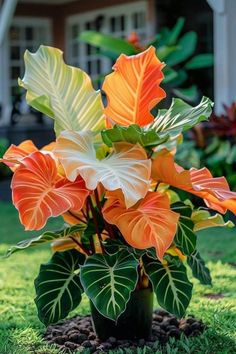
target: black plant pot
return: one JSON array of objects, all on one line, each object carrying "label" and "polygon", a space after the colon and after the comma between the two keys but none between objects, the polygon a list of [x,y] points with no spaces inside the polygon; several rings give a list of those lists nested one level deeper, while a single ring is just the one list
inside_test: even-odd
[{"label": "black plant pot", "polygon": [[97,335],[101,340],[105,340],[110,337],[114,337],[118,339],[144,339],[149,337],[151,333],[152,322],[153,304],[153,291],[149,288],[147,289],[135,290],[132,294],[125,311],[120,316],[116,322],[109,319],[100,314],[91,301],[90,302],[91,313],[94,329]]}]

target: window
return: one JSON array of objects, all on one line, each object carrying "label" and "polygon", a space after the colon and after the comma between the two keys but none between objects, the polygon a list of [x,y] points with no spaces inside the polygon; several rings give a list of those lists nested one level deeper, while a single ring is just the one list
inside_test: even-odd
[{"label": "window", "polygon": [[67,60],[71,65],[79,67],[86,71],[99,86],[99,77],[104,74],[110,71],[111,67],[111,60],[108,59],[97,54],[96,48],[78,41],[79,33],[85,30],[93,30],[114,35],[115,37],[126,38],[132,31],[136,31],[143,42],[151,34],[147,18],[147,1],[138,1],[134,3],[114,6],[69,17],[67,21]]},{"label": "window", "polygon": [[9,31],[9,61],[10,71],[9,75],[10,79],[10,92],[13,99],[20,94],[20,89],[18,83],[18,78],[24,76],[24,61],[22,60],[25,50],[27,49],[30,51],[36,51],[39,45],[42,44],[48,45],[51,44],[51,28],[49,19],[29,18],[17,18],[13,20],[13,23]]}]

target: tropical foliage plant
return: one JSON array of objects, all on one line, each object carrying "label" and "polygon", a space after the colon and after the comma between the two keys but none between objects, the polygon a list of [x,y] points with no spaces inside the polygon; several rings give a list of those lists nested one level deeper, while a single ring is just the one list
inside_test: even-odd
[{"label": "tropical foliage plant", "polygon": [[[41,230],[50,217],[63,216],[65,223],[61,230],[46,232],[37,237],[22,241],[8,250],[8,256],[18,251],[48,243],[52,245],[54,253],[49,262],[42,265],[35,281],[37,309],[40,320],[46,325],[57,322],[78,306],[84,292],[101,314],[114,321],[124,312],[132,292],[138,289],[153,288],[160,306],[180,317],[184,315],[192,294],[192,285],[187,274],[187,267],[191,268],[193,275],[203,284],[211,284],[210,273],[197,249],[197,230],[214,226],[232,226],[231,222],[225,223],[221,215],[228,209],[236,214],[236,193],[230,191],[225,177],[213,178],[210,171],[206,168],[185,170],[175,162],[175,152],[182,133],[210,116],[213,103],[205,96],[198,105],[193,107],[179,99],[173,99],[170,109],[160,110],[155,118],[150,111],[166,96],[165,92],[160,86],[164,76],[162,72],[164,65],[157,57],[155,48],[151,47],[138,55],[132,56],[121,55],[113,67],[114,71],[105,78],[102,88],[108,99],[104,108],[100,91],[94,90],[87,74],[80,69],[65,64],[60,50],[42,45],[36,53],[25,52],[26,75],[18,83],[27,90],[27,100],[30,105],[51,117],[55,122],[56,141],[40,150],[29,140],[17,146],[11,145],[1,160],[15,172],[11,183],[13,203],[18,210],[20,219],[26,230]],[[198,209],[186,199],[181,199],[177,193],[182,190],[203,199],[207,207]]]},{"label": "tropical foliage plant", "polygon": [[93,31],[85,31],[80,34],[80,40],[96,47],[100,54],[104,55],[112,60],[116,60],[118,56],[122,53],[129,55],[134,55],[144,50],[151,45],[156,48],[159,59],[164,61],[167,65],[163,69],[164,76],[163,83],[163,87],[168,93],[169,97],[173,96],[181,98],[190,102],[195,102],[198,98],[199,94],[198,89],[196,84],[191,84],[189,77],[192,71],[200,69],[212,67],[213,63],[213,57],[212,53],[205,53],[195,54],[197,46],[197,32],[191,31],[182,34],[185,21],[181,16],[177,21],[173,28],[163,27],[158,34],[146,44],[141,43],[137,33],[133,32],[129,35],[127,39],[123,39],[99,32]]},{"label": "tropical foliage plant", "polygon": [[236,177],[235,173],[236,163],[236,103],[233,103],[229,106],[224,105],[224,113],[220,115],[213,113],[208,121],[203,122],[186,134],[186,139],[183,144],[179,148],[176,157],[176,161],[183,161],[183,167],[188,168],[191,166],[198,168],[205,166],[209,168],[216,177],[223,175],[226,176],[230,186],[234,190],[236,190]]}]

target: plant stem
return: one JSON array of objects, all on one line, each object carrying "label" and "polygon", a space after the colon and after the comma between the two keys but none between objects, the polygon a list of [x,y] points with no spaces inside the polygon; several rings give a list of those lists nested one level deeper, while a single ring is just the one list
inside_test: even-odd
[{"label": "plant stem", "polygon": [[159,184],[159,182],[157,182],[155,187],[153,191],[156,192],[158,188]]},{"label": "plant stem", "polygon": [[89,196],[88,199],[88,204],[92,214],[93,219],[96,232],[96,233],[98,236],[98,238],[100,242],[101,248],[103,252],[105,251],[103,246],[101,234],[99,230],[99,227],[97,218],[96,214],[91,198],[91,196]]},{"label": "plant stem", "polygon": [[85,247],[72,236],[69,237],[75,242],[73,243],[76,243],[83,251],[83,252],[89,256],[90,254],[90,252],[84,248]]},{"label": "plant stem", "polygon": [[153,149],[148,155],[148,156],[146,157],[151,158],[154,152]]},{"label": "plant stem", "polygon": [[103,216],[102,211],[102,207],[100,202],[98,192],[96,188],[94,191],[94,192],[96,203],[101,216],[103,218],[105,226],[106,231],[107,231],[109,236],[110,236],[111,239],[115,239],[114,231],[113,230],[112,225],[111,225],[108,223],[106,221]]},{"label": "plant stem", "polygon": [[81,219],[80,217],[76,215],[72,212],[69,210],[68,213],[75,218],[81,222],[85,224],[87,223],[86,220]]},{"label": "plant stem", "polygon": [[85,219],[86,221],[87,219],[87,217],[83,209],[81,209],[81,213],[82,213]]}]

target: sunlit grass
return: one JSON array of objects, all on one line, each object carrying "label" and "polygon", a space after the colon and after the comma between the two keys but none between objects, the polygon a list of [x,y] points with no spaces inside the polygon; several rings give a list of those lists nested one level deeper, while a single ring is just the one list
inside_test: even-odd
[{"label": "sunlit grass", "polygon": [[[207,260],[212,273],[213,281],[213,287],[205,287],[200,285],[197,280],[194,280],[194,293],[192,302],[189,308],[188,313],[202,319],[208,326],[208,330],[198,338],[184,338],[179,341],[172,340],[164,349],[157,347],[156,354],[175,354],[188,353],[211,354],[236,354],[236,333],[235,329],[236,319],[236,267],[227,263],[236,261],[236,231],[224,229],[209,229],[209,231],[199,232],[198,236],[199,248],[203,257]],[[39,247],[12,255],[9,259],[0,260],[0,354],[59,354],[59,350],[44,343],[41,336],[45,329],[37,318],[36,308],[34,304],[34,290],[33,281],[37,274],[40,264],[49,260],[51,252],[48,247]],[[17,213],[9,203],[0,203],[0,255],[4,253],[10,245],[32,235],[31,232],[27,235],[19,223]],[[78,310],[72,314],[79,313],[84,314],[89,312],[88,300],[84,299]],[[217,300],[210,300],[205,295],[209,293],[222,294],[224,298]],[[62,219],[50,221],[50,228],[58,229],[62,224]],[[146,349],[140,350],[139,354],[155,353]],[[122,353],[129,353],[128,349]]]}]

